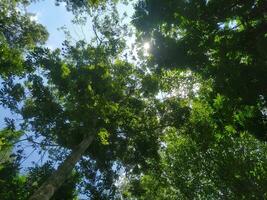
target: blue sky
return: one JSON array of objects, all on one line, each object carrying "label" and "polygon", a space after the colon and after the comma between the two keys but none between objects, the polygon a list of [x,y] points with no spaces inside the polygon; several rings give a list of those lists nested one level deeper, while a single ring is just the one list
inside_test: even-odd
[{"label": "blue sky", "polygon": [[[65,25],[70,32],[72,37],[76,40],[85,39],[89,42],[93,35],[92,24],[89,17],[86,26],[75,25],[71,22],[74,18],[74,15],[70,12],[66,11],[64,3],[61,3],[60,6],[55,6],[52,0],[43,0],[45,1],[40,1],[31,4],[28,8],[28,12],[34,13],[36,15],[32,18],[46,27],[49,33],[49,38],[46,45],[50,48],[54,49],[55,48],[60,47],[65,38],[63,31],[58,29]],[[118,10],[121,15],[126,12],[129,17],[123,21],[130,23],[130,16],[132,16],[134,11],[132,5],[125,5],[120,3],[118,6]]]},{"label": "blue sky", "polygon": [[74,25],[71,21],[75,18],[71,12],[67,12],[65,7],[63,3],[56,7],[52,0],[47,0],[43,1],[39,1],[35,3],[32,3],[28,8],[28,12],[34,13],[35,15],[36,16],[32,18],[35,20],[39,23],[45,26],[49,33],[49,38],[47,42],[47,46],[50,48],[55,49],[53,48],[61,47],[61,45],[65,38],[65,36],[62,30],[57,30],[65,25],[67,28],[70,32],[72,37],[77,40],[82,39],[84,39],[84,34],[82,34],[82,28],[85,35],[86,39],[89,39],[92,35],[92,31],[90,31],[91,24],[92,23],[88,22],[86,27],[82,27],[78,25]]}]

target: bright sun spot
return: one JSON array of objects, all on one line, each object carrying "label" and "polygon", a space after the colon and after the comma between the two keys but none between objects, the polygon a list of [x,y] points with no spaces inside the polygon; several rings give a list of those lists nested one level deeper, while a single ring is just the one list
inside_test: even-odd
[{"label": "bright sun spot", "polygon": [[143,54],[144,52],[144,56],[149,56],[149,54],[150,44],[147,42],[145,42],[143,46],[144,50]]},{"label": "bright sun spot", "polygon": [[151,45],[147,42],[145,43],[144,44],[144,48],[146,51],[149,50],[150,46]]}]

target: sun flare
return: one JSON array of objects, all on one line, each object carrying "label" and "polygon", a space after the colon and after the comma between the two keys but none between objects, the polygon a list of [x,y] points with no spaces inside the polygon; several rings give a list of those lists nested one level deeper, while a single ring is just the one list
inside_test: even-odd
[{"label": "sun flare", "polygon": [[150,44],[147,42],[145,42],[143,46],[144,47],[144,51],[145,49],[146,51],[150,49]]}]

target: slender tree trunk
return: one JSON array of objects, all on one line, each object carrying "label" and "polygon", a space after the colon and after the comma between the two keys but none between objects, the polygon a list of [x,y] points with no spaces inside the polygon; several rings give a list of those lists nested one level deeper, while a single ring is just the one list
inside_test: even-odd
[{"label": "slender tree trunk", "polygon": [[91,136],[84,139],[71,153],[65,160],[51,176],[49,177],[29,199],[30,200],[49,200],[53,195],[57,189],[61,186],[71,173],[75,165],[80,159],[86,150],[90,145],[92,142],[95,136]]}]

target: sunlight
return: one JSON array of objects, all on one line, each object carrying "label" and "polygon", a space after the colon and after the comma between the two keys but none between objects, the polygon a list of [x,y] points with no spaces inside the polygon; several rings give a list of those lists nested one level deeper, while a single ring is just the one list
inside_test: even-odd
[{"label": "sunlight", "polygon": [[147,42],[145,42],[143,46],[145,51],[148,51],[150,48],[150,44]]},{"label": "sunlight", "polygon": [[150,46],[149,42],[145,42],[143,46],[144,50],[144,56],[149,56],[149,52]]}]

